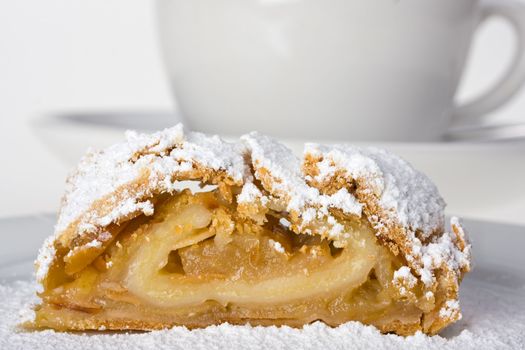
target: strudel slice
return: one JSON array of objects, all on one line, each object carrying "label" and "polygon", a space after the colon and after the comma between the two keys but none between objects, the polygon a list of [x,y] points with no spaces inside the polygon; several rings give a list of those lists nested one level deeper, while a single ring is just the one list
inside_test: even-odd
[{"label": "strudel slice", "polygon": [[181,325],[193,328],[228,322],[234,324],[301,326],[319,320],[334,326],[353,320],[376,326],[382,331],[406,335],[419,331],[432,335],[460,317],[458,294],[460,281],[470,267],[470,245],[457,218],[445,227],[444,202],[431,181],[400,158],[383,150],[342,146],[306,145],[303,157],[299,158],[283,145],[269,137],[255,133],[247,134],[235,143],[197,133],[186,133],[179,125],[151,135],[128,133],[126,141],[102,151],[87,154],[69,180],[54,235],[45,242],[37,261],[37,279],[41,286],[35,320],[28,327],[61,330],[152,330]]}]

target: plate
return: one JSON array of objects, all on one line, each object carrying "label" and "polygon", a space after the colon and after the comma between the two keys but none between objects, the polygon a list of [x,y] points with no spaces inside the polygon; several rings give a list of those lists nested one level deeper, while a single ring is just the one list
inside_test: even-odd
[{"label": "plate", "polygon": [[[413,337],[404,338],[393,335],[381,335],[374,328],[354,323],[350,323],[334,329],[316,323],[301,330],[286,328],[260,328],[226,326],[212,327],[203,330],[189,331],[184,328],[148,333],[83,335],[48,332],[23,333],[15,330],[17,308],[34,293],[26,281],[32,280],[33,262],[39,248],[46,237],[52,233],[55,219],[51,214],[38,216],[0,219],[0,230],[9,244],[0,245],[0,293],[7,308],[0,304],[0,310],[9,315],[0,319],[0,348],[5,350],[31,348],[45,342],[44,349],[80,348],[118,348],[127,347],[135,349],[159,348],[163,349],[182,348],[190,345],[194,348],[244,347],[250,343],[250,348],[320,348],[340,348],[351,343],[358,348],[365,348],[372,343],[372,348],[383,349],[395,347],[426,349],[450,348],[463,350],[485,348],[520,349],[525,347],[525,255],[522,250],[525,245],[525,226],[470,220],[464,222],[473,243],[474,269],[463,281],[461,292],[463,319],[449,327],[437,337],[427,337],[420,334]],[[17,288],[25,288],[22,296],[17,294]]]}]

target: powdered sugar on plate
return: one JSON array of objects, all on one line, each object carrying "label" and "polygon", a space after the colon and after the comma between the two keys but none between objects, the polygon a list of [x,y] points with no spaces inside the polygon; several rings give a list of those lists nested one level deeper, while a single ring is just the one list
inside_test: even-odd
[{"label": "powdered sugar on plate", "polygon": [[445,330],[441,336],[429,337],[420,333],[406,338],[394,335],[382,335],[373,327],[354,322],[350,322],[336,328],[331,328],[321,323],[316,323],[306,326],[302,329],[294,329],[287,327],[260,327],[221,325],[190,331],[183,327],[145,333],[61,333],[49,330],[33,332],[25,331],[15,328],[21,317],[20,310],[27,310],[27,303],[35,300],[34,291],[35,283],[23,281],[0,285],[0,345],[0,349],[8,350],[37,349],[50,350],[73,349],[125,349],[129,350],[142,349],[329,349],[462,349],[525,349],[525,291],[522,286],[517,289],[493,284],[482,279],[467,279],[463,286],[462,295],[463,319]]}]

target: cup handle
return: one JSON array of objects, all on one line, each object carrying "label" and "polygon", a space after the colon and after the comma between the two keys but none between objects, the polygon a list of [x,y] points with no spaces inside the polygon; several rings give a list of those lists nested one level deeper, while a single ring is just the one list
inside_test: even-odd
[{"label": "cup handle", "polygon": [[488,91],[473,101],[461,106],[456,106],[453,112],[453,126],[464,125],[479,124],[484,119],[482,117],[493,111],[507,102],[515,95],[525,83],[525,4],[516,0],[496,0],[498,1],[483,2],[481,11],[480,24],[489,18],[495,16],[501,17],[509,21],[515,30],[517,37],[517,46],[515,55],[511,64],[501,79]]}]

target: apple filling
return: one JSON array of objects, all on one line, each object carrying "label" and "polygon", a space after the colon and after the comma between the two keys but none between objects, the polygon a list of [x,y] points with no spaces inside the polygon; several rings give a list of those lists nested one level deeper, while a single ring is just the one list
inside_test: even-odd
[{"label": "apple filling", "polygon": [[345,239],[336,243],[316,235],[297,234],[288,229],[282,212],[269,212],[262,226],[237,213],[235,204],[222,200],[218,191],[194,194],[184,191],[157,202],[154,215],[150,217],[141,216],[130,221],[99,257],[82,270],[65,276],[41,295],[44,301],[37,311],[36,325],[58,329],[70,329],[75,327],[94,328],[104,320],[112,320],[117,329],[119,322],[133,323],[132,329],[160,328],[167,324],[201,327],[222,322],[261,324],[282,324],[298,326],[318,320],[334,326],[353,319],[375,325],[384,331],[390,331],[393,324],[420,324],[423,313],[433,310],[435,299],[427,297],[421,284],[407,285],[403,293],[393,285],[394,271],[406,264],[378,242],[373,230],[364,219],[344,223]]}]

